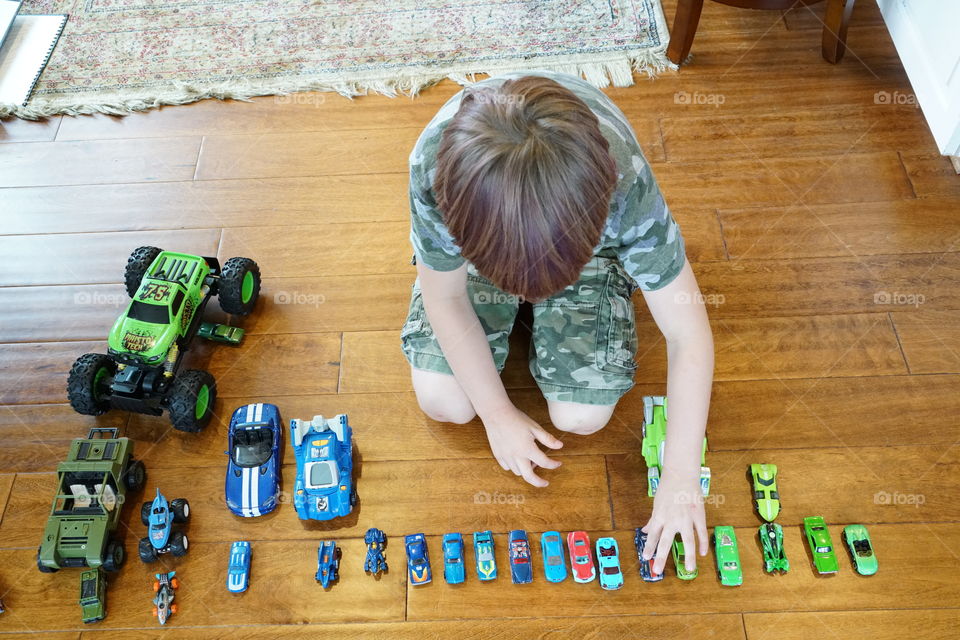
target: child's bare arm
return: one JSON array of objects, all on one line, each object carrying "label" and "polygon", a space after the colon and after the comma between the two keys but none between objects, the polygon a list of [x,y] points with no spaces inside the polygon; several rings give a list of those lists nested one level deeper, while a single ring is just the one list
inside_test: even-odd
[{"label": "child's bare arm", "polygon": [[[667,560],[674,537],[679,533],[686,549],[698,549],[700,555],[706,555],[708,548],[707,530],[699,483],[701,452],[710,400],[714,363],[713,339],[702,297],[691,268],[688,262],[681,272],[671,283],[659,290],[644,293],[648,308],[666,340],[668,355],[668,404],[670,413],[663,462],[663,477],[654,502],[653,513],[644,530],[649,534],[644,554],[648,558],[655,549],[657,558],[654,570],[661,573]],[[696,553],[686,553],[687,570],[693,570],[696,565]],[[699,544],[695,545],[694,533]]]},{"label": "child's bare arm", "polygon": [[446,359],[458,383],[472,403],[474,409],[484,424],[493,454],[503,469],[512,471],[534,486],[546,486],[547,482],[534,473],[533,466],[556,468],[560,463],[547,457],[537,445],[537,441],[551,448],[559,448],[563,444],[512,404],[507,395],[492,357],[486,336],[467,294],[466,283],[466,264],[450,272],[435,271],[418,263],[417,267],[425,311]]}]

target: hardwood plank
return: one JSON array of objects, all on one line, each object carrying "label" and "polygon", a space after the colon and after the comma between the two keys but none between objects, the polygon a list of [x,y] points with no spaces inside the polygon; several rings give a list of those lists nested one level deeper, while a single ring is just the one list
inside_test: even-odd
[{"label": "hardwood plank", "polygon": [[903,629],[913,629],[912,633],[927,640],[948,640],[954,637],[960,613],[955,609],[900,609],[887,611],[853,611],[789,613],[745,613],[743,617],[747,637],[751,640],[802,640],[812,635],[843,638],[849,640],[898,640],[903,637]]},{"label": "hardwood plank", "polygon": [[30,472],[55,470],[57,464],[65,459],[72,439],[86,437],[88,430],[95,427],[123,429],[128,419],[128,414],[119,411],[111,412],[96,418],[77,414],[69,405],[63,404],[39,405],[0,406],[0,468],[4,471]]},{"label": "hardwood plank", "polygon": [[[799,5],[792,9],[783,12],[783,17],[786,28],[791,30],[804,29],[811,29],[822,30],[824,26],[824,16],[826,3],[819,3],[814,5]],[[869,25],[884,26],[884,21],[876,3],[870,2],[860,2],[854,4],[850,22],[851,27]]]},{"label": "hardwood plank", "polygon": [[15,187],[53,185],[121,183],[153,181],[188,180],[193,177],[201,139],[194,137],[182,138],[163,138],[149,141],[137,140],[13,143],[4,146],[4,152],[0,159],[0,187]]},{"label": "hardwood plank", "polygon": [[[95,185],[15,188],[6,190],[0,204],[1,234],[125,231],[222,226],[234,227],[289,224],[295,226],[320,223],[409,220],[406,173],[371,176],[342,176],[132,184],[119,189],[112,185]],[[364,193],[364,198],[357,198],[355,193]]]},{"label": "hardwood plank", "polygon": [[732,317],[742,317],[899,311],[920,306],[931,309],[951,309],[960,307],[960,298],[952,284],[960,274],[960,253],[926,254],[772,260],[738,260],[693,265],[712,320]]},{"label": "hardwood plank", "polygon": [[669,117],[661,119],[665,152],[669,161],[694,162],[709,158],[721,160],[736,158],[774,158],[888,151],[892,149],[911,149],[921,145],[934,146],[935,142],[921,113],[913,106],[874,105],[867,107],[822,108],[814,110],[780,111],[774,113],[727,115],[716,108],[711,111],[692,105],[689,117]]},{"label": "hardwood plank", "polygon": [[[534,582],[526,586],[484,585],[473,579],[455,589],[437,583],[420,588],[408,587],[407,620],[464,618],[475,619],[498,615],[515,607],[519,590],[537,602],[537,615],[544,618],[602,612],[607,616],[634,613],[640,606],[645,614],[680,613],[815,611],[929,607],[931,602],[955,603],[960,597],[960,586],[952,577],[960,562],[953,551],[960,540],[960,530],[954,525],[918,525],[872,525],[871,534],[882,569],[874,576],[865,579],[852,571],[848,559],[841,558],[840,573],[828,578],[817,577],[804,554],[806,544],[799,526],[785,529],[785,546],[792,565],[790,573],[774,577],[763,575],[761,554],[754,527],[736,530],[744,572],[744,584],[736,588],[721,588],[715,575],[715,559],[706,558],[699,577],[692,581],[679,581],[671,575],[656,585],[644,584],[637,574],[637,559],[632,547],[633,530],[613,532],[620,545],[625,584],[620,591],[604,592],[596,584],[580,585],[568,580],[555,586],[543,580],[538,545],[533,544]],[[839,524],[829,526],[835,543],[841,531]],[[925,554],[916,554],[916,548],[925,548]],[[506,547],[499,538],[499,551]],[[674,573],[669,562],[667,574]]]},{"label": "hardwood plank", "polygon": [[[178,627],[196,625],[243,625],[324,623],[328,622],[401,621],[404,615],[404,577],[402,571],[392,572],[375,581],[364,576],[360,560],[366,552],[362,539],[337,540],[343,551],[340,582],[325,592],[315,581],[317,541],[255,542],[252,546],[251,589],[239,596],[229,593],[224,586],[230,542],[196,543],[191,540],[189,555],[181,560],[165,556],[149,568],[132,556],[120,572],[109,577],[107,618],[97,624],[97,629],[119,629],[130,638],[131,628],[158,629],[150,608],[152,572],[175,569],[182,584],[175,597],[180,609],[170,622]],[[90,629],[82,623],[76,597],[79,574],[78,570],[66,570],[53,574],[41,574],[33,566],[36,549],[0,550],[0,578],[5,583],[17,582],[16,599],[11,598],[11,615],[16,605],[21,614],[4,620],[5,630]],[[302,597],[307,593],[317,595],[327,606],[317,608],[315,599]],[[127,537],[128,553],[133,543],[132,536]],[[99,633],[91,633],[90,638],[99,637]]]},{"label": "hardwood plank", "polygon": [[[689,633],[691,637],[715,637],[732,640],[745,638],[740,615],[628,616],[612,617],[600,615],[550,619],[490,619],[479,625],[473,621],[454,620],[429,622],[371,623],[277,626],[237,627],[230,630],[231,637],[238,640],[268,637],[280,640],[314,638],[322,634],[347,640],[388,638],[399,640],[441,639],[454,637],[466,640],[494,639],[499,640],[522,640],[549,635],[566,635],[602,640],[622,638],[624,634],[656,640],[676,639],[678,632]],[[178,627],[177,636],[186,640],[206,640],[210,634],[210,629]],[[93,640],[126,640],[125,631],[85,632],[83,638]],[[151,629],[138,632],[137,637],[142,640],[165,638],[161,629]]]},{"label": "hardwood plank", "polygon": [[789,206],[801,203],[814,204],[889,200],[914,197],[912,190],[896,152],[835,155],[816,157],[723,160],[683,163],[654,163],[653,170],[670,206],[687,207],[706,202],[721,209],[754,206]]},{"label": "hardwood plank", "polygon": [[[408,156],[421,131],[421,127],[403,127],[384,131],[370,130],[286,133],[247,135],[221,135],[205,137],[197,166],[196,179],[201,180],[232,178],[257,178],[361,174],[406,173]],[[376,152],[368,152],[375,147]]]},{"label": "hardwood plank", "polygon": [[[361,462],[356,472],[360,504],[350,515],[330,522],[299,521],[289,494],[296,473],[293,464],[283,467],[281,503],[273,513],[252,520],[233,516],[225,507],[223,493],[225,463],[197,468],[198,473],[188,473],[178,468],[148,469],[148,488],[126,499],[134,508],[127,508],[122,517],[130,544],[143,533],[137,506],[159,485],[168,498],[187,497],[194,515],[189,527],[190,542],[221,542],[227,540],[312,540],[335,533],[340,538],[361,538],[369,526],[377,526],[393,537],[419,531],[439,535],[452,530],[493,530],[502,534],[522,522],[528,526],[574,528],[580,526],[595,528],[609,527],[611,518],[603,456],[568,456],[560,470],[544,472],[550,488],[538,489],[499,467],[494,460],[431,460],[429,473],[425,473],[421,461],[363,462],[363,441],[357,436]],[[53,473],[17,474],[5,519],[0,524],[0,545],[5,548],[34,546],[48,516],[56,479]],[[449,483],[450,477],[457,477],[457,483]],[[399,485],[409,489],[398,492]]]},{"label": "hardwood plank", "polygon": [[[743,526],[758,526],[761,521],[754,512],[748,471],[750,463],[769,462],[778,465],[778,483],[782,508],[777,520],[781,525],[801,527],[805,515],[822,515],[828,523],[900,523],[955,522],[960,518],[960,507],[951,504],[951,491],[929,490],[931,478],[948,486],[960,464],[960,451],[941,447],[922,445],[876,447],[860,445],[818,449],[813,457],[807,449],[751,449],[747,451],[709,451],[706,462],[712,471],[711,493],[706,502],[707,522]],[[649,516],[653,499],[646,497],[646,466],[640,453],[607,455],[615,527],[624,529],[645,524]]]},{"label": "hardwood plank", "polygon": [[937,253],[957,250],[960,239],[960,215],[955,201],[948,198],[923,198],[869,203],[779,207],[775,208],[728,210],[719,212],[724,241],[732,259],[745,258],[755,259],[817,257],[906,253]]},{"label": "hardwood plank", "polygon": [[0,143],[21,142],[38,142],[54,140],[61,122],[60,115],[39,121],[32,121],[15,118],[0,120]]},{"label": "hardwood plank", "polygon": [[902,162],[917,196],[922,198],[933,197],[960,198],[960,177],[947,157],[938,154],[934,148],[901,153]]},{"label": "hardwood plank", "polygon": [[265,274],[286,277],[352,275],[388,273],[411,273],[410,263],[413,251],[409,241],[410,226],[408,222],[382,222],[378,223],[345,223],[333,229],[326,225],[233,228],[224,229],[220,256],[244,255],[255,256]]},{"label": "hardwood plank", "polygon": [[727,256],[723,241],[720,223],[714,211],[701,210],[691,210],[671,208],[671,212],[681,228],[685,243],[687,259],[692,262],[701,262],[727,260]]},{"label": "hardwood plank", "polygon": [[960,312],[952,311],[934,311],[925,309],[907,312],[898,312],[891,315],[911,373],[951,373],[960,372]]},{"label": "hardwood plank", "polygon": [[951,375],[917,376],[898,375],[843,378],[719,382],[714,385],[708,427],[709,450],[802,449],[815,456],[811,449],[823,447],[857,447],[866,443],[879,446],[904,445],[951,445],[959,439],[960,427],[952,417],[960,408],[956,391],[960,382],[960,377]]},{"label": "hardwood plank", "polygon": [[[15,474],[0,474],[0,524],[6,511],[6,506],[15,478]],[[4,468],[4,470],[10,470],[5,468]]]},{"label": "hardwood plank", "polygon": [[70,339],[90,340],[104,338],[129,300],[123,285],[100,285],[41,286],[7,287],[0,288],[0,342],[40,342]]},{"label": "hardwood plank", "polygon": [[27,343],[11,344],[0,344],[0,361],[4,362],[4,367],[0,369],[0,404],[32,404],[61,403],[66,401],[66,383],[68,372],[75,359],[84,353],[93,352],[103,352],[106,348],[106,342],[93,341],[87,342]]},{"label": "hardwood plank", "polygon": [[203,255],[215,255],[220,237],[220,229],[197,229],[143,232],[65,234],[19,236],[0,236],[0,259],[7,266],[0,275],[0,286],[23,285],[108,283],[123,282],[124,268],[132,250],[140,246],[149,245]]}]

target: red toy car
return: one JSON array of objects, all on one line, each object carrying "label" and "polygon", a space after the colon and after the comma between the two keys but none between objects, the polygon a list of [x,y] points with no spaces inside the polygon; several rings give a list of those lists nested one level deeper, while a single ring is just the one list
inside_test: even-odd
[{"label": "red toy car", "polygon": [[590,541],[588,534],[583,531],[574,531],[567,534],[567,541],[569,552],[572,572],[575,582],[582,583],[587,583],[593,581],[596,575]]}]

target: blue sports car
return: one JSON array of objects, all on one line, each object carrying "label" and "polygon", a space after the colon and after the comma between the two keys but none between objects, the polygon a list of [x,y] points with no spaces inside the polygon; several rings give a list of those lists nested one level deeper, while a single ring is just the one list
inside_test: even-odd
[{"label": "blue sports car", "polygon": [[231,418],[228,433],[229,458],[225,483],[225,490],[227,506],[233,514],[243,517],[257,517],[271,512],[276,508],[279,489],[280,471],[281,417],[278,409],[274,404],[256,403],[243,406],[235,410]]},{"label": "blue sports car", "polygon": [[541,546],[541,553],[543,560],[545,576],[549,582],[559,583],[565,580],[567,575],[562,539],[559,532],[555,531],[548,531],[543,533],[540,540]]},{"label": "blue sports car", "polygon": [[533,576],[531,557],[528,538],[525,530],[512,530],[509,534],[509,554],[511,569],[512,582],[515,584],[524,584],[532,582]]},{"label": "blue sports car", "polygon": [[448,584],[459,584],[465,582],[464,553],[464,544],[462,535],[459,532],[444,534],[442,546],[444,557],[444,575],[445,579]]},{"label": "blue sports car", "polygon": [[432,581],[432,573],[428,555],[425,537],[423,533],[418,533],[405,536],[405,546],[406,550],[409,580],[412,585],[417,585],[426,584]]},{"label": "blue sports car", "polygon": [[614,538],[610,537],[603,537],[596,540],[596,553],[599,570],[599,580],[600,584],[603,589],[612,590],[620,589],[623,585],[623,576],[620,565],[618,544]]},{"label": "blue sports car", "polygon": [[321,541],[318,547],[318,566],[315,578],[321,585],[325,589],[329,587],[331,583],[339,579],[339,564],[341,556],[341,551],[335,541]]},{"label": "blue sports car", "polygon": [[290,422],[292,444],[296,455],[297,471],[294,492],[294,505],[301,520],[328,520],[349,514],[358,499],[352,476],[352,430],[344,413],[328,419],[318,415],[310,421],[295,419]]},{"label": "blue sports car", "polygon": [[232,593],[241,593],[247,590],[249,583],[249,576],[251,557],[251,550],[250,543],[246,541],[237,541],[232,543],[231,547],[227,578],[227,589]]},{"label": "blue sports car", "polygon": [[494,580],[497,576],[497,568],[494,550],[494,540],[491,530],[479,532],[474,532],[473,536],[474,552],[478,577],[482,581]]}]

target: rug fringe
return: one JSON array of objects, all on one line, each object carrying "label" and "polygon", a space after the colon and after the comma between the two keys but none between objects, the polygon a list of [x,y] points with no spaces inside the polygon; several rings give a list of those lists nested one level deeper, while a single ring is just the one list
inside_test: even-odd
[{"label": "rug fringe", "polygon": [[155,90],[140,92],[124,90],[123,96],[98,97],[97,102],[79,103],[35,98],[25,105],[0,104],[0,119],[14,117],[30,120],[36,120],[56,115],[83,115],[97,113],[120,116],[164,106],[186,104],[206,99],[249,101],[257,96],[276,95],[279,101],[292,94],[304,92],[334,92],[350,98],[374,92],[391,97],[402,95],[413,97],[425,88],[447,78],[466,86],[476,81],[478,75],[491,76],[518,70],[544,70],[557,71],[579,76],[599,88],[611,86],[624,87],[634,84],[634,73],[642,73],[652,78],[665,71],[678,69],[665,56],[665,46],[601,58],[578,56],[503,61],[490,67],[489,62],[484,68],[453,73],[428,66],[408,70],[403,75],[388,78],[369,76],[348,82],[319,79],[311,81],[230,81],[206,87],[189,84],[181,84],[163,89],[163,95],[157,95]]}]

